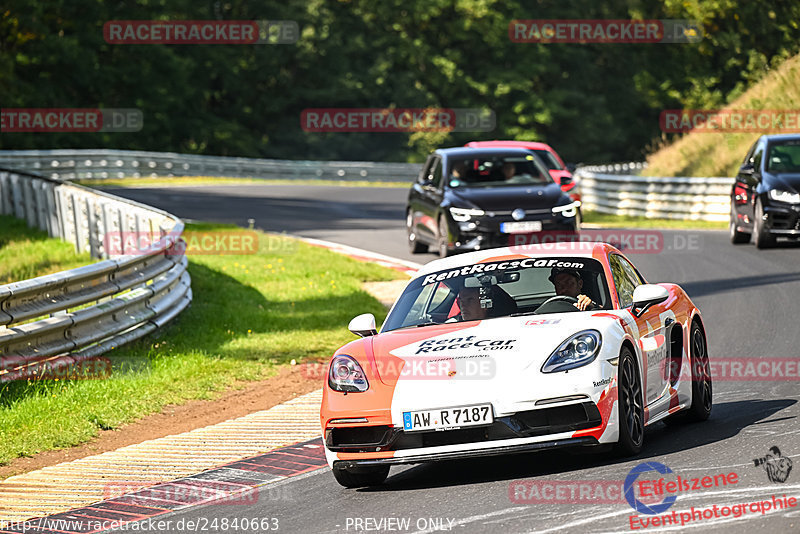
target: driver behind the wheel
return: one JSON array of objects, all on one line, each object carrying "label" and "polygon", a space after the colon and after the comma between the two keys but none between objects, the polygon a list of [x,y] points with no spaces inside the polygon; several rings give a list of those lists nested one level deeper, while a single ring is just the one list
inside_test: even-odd
[{"label": "driver behind the wheel", "polygon": [[574,305],[580,310],[583,311],[590,307],[598,306],[586,295],[580,293],[583,286],[583,280],[578,271],[574,269],[556,267],[552,269],[549,279],[554,286],[557,296],[568,296],[578,299]]},{"label": "driver behind the wheel", "polygon": [[458,293],[457,300],[460,311],[459,315],[453,318],[456,321],[469,321],[487,319],[489,308],[481,306],[481,292],[480,288],[474,287],[465,287]]}]

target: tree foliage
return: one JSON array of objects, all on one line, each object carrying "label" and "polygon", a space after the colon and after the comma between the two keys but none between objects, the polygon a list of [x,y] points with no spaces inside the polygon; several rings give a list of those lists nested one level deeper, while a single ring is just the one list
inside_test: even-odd
[{"label": "tree foliage", "polygon": [[[2,133],[0,148],[115,148],[296,159],[346,159],[388,161],[420,161],[432,147],[457,145],[473,139],[513,138],[548,141],[569,160],[589,162],[641,158],[644,151],[661,137],[657,120],[661,109],[719,107],[800,48],[800,3],[786,0],[636,0],[601,3],[591,0],[383,0],[295,0],[255,2],[240,0],[197,2],[187,0],[7,0],[0,9],[0,106],[7,108],[94,107],[142,109],[145,127],[138,133]],[[299,114],[306,108],[426,107],[491,108],[496,112],[497,128],[489,133],[314,133],[302,131]],[[102,31],[106,20],[297,20],[301,34],[296,45],[108,45]],[[692,19],[702,24],[705,39],[696,44],[523,44],[510,41],[507,28],[512,19],[631,19]]]}]

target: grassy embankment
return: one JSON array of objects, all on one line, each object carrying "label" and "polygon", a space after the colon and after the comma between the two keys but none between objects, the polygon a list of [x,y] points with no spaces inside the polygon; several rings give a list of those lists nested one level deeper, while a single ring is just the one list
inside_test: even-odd
[{"label": "grassy embankment", "polygon": [[[326,360],[338,346],[355,338],[345,327],[356,313],[373,312],[380,322],[386,314],[383,306],[360,288],[363,281],[391,280],[403,275],[372,264],[362,263],[323,249],[275,235],[260,234],[259,252],[251,255],[193,255],[189,263],[194,299],[192,305],[156,337],[149,337],[108,353],[112,360],[132,363],[139,370],[112,374],[108,379],[27,381],[0,385],[0,464],[45,450],[72,446],[90,440],[101,429],[112,429],[162,409],[167,404],[178,404],[194,399],[212,399],[226,390],[274,375],[292,360]],[[70,256],[71,246],[3,219],[0,234],[0,277],[19,279],[88,263],[88,257]],[[188,225],[189,230],[230,232],[238,230],[228,225]]]},{"label": "grassy embankment", "polygon": [[[648,166],[643,174],[651,176],[735,176],[747,151],[760,134],[756,133],[706,133],[694,132],[683,136],[675,142],[659,150],[647,158]],[[795,111],[800,109],[800,54],[785,61],[774,71],[734,100],[725,108],[739,110],[745,109],[783,111]]]}]

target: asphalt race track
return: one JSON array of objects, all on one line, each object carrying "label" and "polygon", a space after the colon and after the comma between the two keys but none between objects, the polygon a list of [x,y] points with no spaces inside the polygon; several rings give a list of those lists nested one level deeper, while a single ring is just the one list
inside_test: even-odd
[{"label": "asphalt race track", "polygon": [[[668,427],[660,422],[647,429],[644,450],[638,458],[621,461],[608,453],[578,454],[562,451],[394,468],[384,486],[354,491],[340,488],[326,468],[281,482],[281,490],[268,492],[254,504],[204,506],[171,514],[168,519],[278,518],[279,532],[620,532],[643,531],[748,532],[800,532],[800,505],[764,515],[749,503],[800,496],[800,465],[782,482],[769,481],[766,470],[753,464],[774,445],[797,464],[800,460],[798,365],[800,349],[800,245],[782,244],[776,249],[760,251],[751,245],[731,246],[726,232],[696,231],[664,231],[659,250],[627,254],[650,282],[679,282],[703,312],[712,362],[746,358],[769,362],[767,376],[714,381],[714,409],[706,423]],[[116,189],[111,192],[158,207],[185,218],[230,222],[245,226],[252,217],[257,228],[338,242],[422,263],[434,258],[432,254],[412,256],[406,250],[403,214],[407,190],[400,188],[366,188],[272,185],[245,185],[148,189]],[[681,526],[643,527],[652,516],[636,512],[616,491],[603,494],[610,502],[598,502],[597,493],[571,496],[568,484],[587,483],[584,488],[620,486],[632,468],[646,461],[663,463],[684,480],[735,472],[737,483],[682,492],[665,514],[675,513],[680,526],[681,512],[746,504],[744,515],[690,521]],[[560,481],[565,486],[557,493],[554,488]]]}]

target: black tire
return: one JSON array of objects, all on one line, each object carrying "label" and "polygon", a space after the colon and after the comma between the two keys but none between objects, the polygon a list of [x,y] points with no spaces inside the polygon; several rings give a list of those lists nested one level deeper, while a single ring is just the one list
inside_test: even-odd
[{"label": "black tire", "polygon": [[418,237],[412,226],[412,214],[410,209],[407,213],[406,222],[407,235],[408,245],[410,253],[415,254],[426,252],[428,251],[428,246],[419,242]]},{"label": "black tire", "polygon": [[755,240],[755,244],[757,248],[762,249],[769,248],[775,245],[775,237],[771,235],[764,225],[763,216],[763,208],[759,199],[758,201],[757,199],[755,208],[754,227],[753,235]]},{"label": "black tire", "polygon": [[618,373],[618,389],[619,395],[618,402],[619,440],[615,446],[618,456],[631,456],[639,454],[643,446],[644,434],[644,421],[643,394],[641,382],[633,354],[628,347],[623,347],[620,353]]},{"label": "black tire", "polygon": [[690,421],[704,421],[708,419],[712,410],[713,398],[713,391],[706,339],[702,329],[696,321],[692,326],[690,337],[690,343],[692,363],[692,403],[690,409],[686,412]]},{"label": "black tire", "polygon": [[729,228],[730,235],[730,239],[732,244],[742,244],[749,243],[751,239],[751,234],[749,233],[739,231],[736,227],[736,215],[732,208],[732,211]]},{"label": "black tire", "polygon": [[449,232],[446,217],[443,213],[439,219],[437,241],[437,252],[440,258],[445,258],[452,255],[452,251],[450,251],[448,247],[449,237]]},{"label": "black tire", "polygon": [[668,425],[704,421],[708,419],[712,410],[713,398],[713,389],[709,361],[707,353],[707,345],[704,333],[699,324],[694,322],[691,329],[689,342],[691,354],[692,370],[692,402],[689,408],[673,415],[663,421]]},{"label": "black tire", "polygon": [[348,488],[354,488],[381,485],[388,476],[390,466],[376,466],[360,467],[349,469],[342,469],[335,466],[332,470],[335,480],[342,486]]}]

